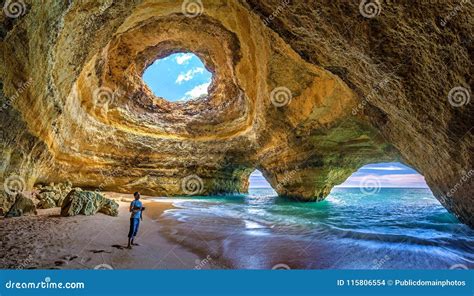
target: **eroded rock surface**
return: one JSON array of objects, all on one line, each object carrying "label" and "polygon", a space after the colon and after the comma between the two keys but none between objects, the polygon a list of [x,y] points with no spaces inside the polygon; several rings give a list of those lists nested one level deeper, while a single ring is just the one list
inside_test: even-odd
[{"label": "eroded rock surface", "polygon": [[12,217],[19,217],[23,215],[33,214],[37,213],[35,204],[34,204],[33,200],[24,194],[23,193],[19,193],[15,196],[15,200],[14,202],[6,214],[5,217],[9,218]]},{"label": "eroded rock surface", "polygon": [[[0,178],[4,183],[31,189],[35,184],[70,181],[73,185],[112,191],[167,195],[245,192],[248,187],[248,176],[257,167],[278,193],[302,200],[322,200],[334,185],[341,183],[364,163],[401,160],[422,173],[438,199],[465,223],[473,226],[474,201],[471,178],[462,179],[472,168],[472,130],[474,110],[469,102],[472,82],[472,5],[467,3],[455,18],[440,24],[458,2],[435,3],[404,1],[395,3],[382,1],[379,14],[368,18],[361,13],[358,1],[317,1],[227,0],[203,1],[192,9],[179,1],[136,0],[129,1],[27,1],[22,15],[15,17],[2,16],[1,45],[1,157]],[[144,69],[156,59],[177,52],[194,51],[214,75],[208,96],[183,104],[172,103],[153,95],[141,78]],[[453,100],[449,93],[453,88],[466,90]]]},{"label": "eroded rock surface", "polygon": [[114,216],[118,216],[118,210],[119,204],[111,199],[106,198],[100,194],[95,192],[85,191],[80,190],[82,189],[75,188],[67,195],[63,202],[61,209],[61,216],[89,215],[93,215],[98,212],[103,213],[107,215]]},{"label": "eroded rock surface", "polygon": [[54,207],[58,206],[59,207],[62,205],[63,201],[68,194],[72,189],[72,184],[69,182],[57,184],[52,183],[46,186],[39,185],[35,188],[35,192],[34,196],[39,200],[37,207],[41,209],[45,209]]}]

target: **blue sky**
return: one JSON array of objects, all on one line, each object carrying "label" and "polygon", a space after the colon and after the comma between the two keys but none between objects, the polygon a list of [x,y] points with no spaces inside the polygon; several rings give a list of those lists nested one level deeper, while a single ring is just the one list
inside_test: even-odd
[{"label": "blue sky", "polygon": [[380,183],[381,187],[396,187],[419,188],[428,188],[426,183],[424,177],[413,169],[398,162],[394,162],[390,163],[386,163],[370,164],[362,167],[354,173],[342,184],[337,187],[360,187],[360,183],[367,179],[375,179]]},{"label": "blue sky", "polygon": [[257,170],[256,170],[250,175],[249,182],[250,182],[249,187],[252,188],[271,188],[270,184],[269,184],[263,176],[261,172]]},{"label": "blue sky", "polygon": [[195,55],[191,53],[177,53],[156,61],[146,69],[143,75],[143,79],[148,86],[153,92],[157,96],[163,97],[169,101],[186,101],[207,94],[207,90],[212,78],[212,74],[208,72],[200,59]]},{"label": "blue sky", "polygon": [[[373,179],[377,180],[381,187],[396,187],[419,188],[428,188],[424,179],[424,177],[409,167],[397,162],[393,162],[391,163],[385,163],[371,164],[361,167],[358,171],[354,173],[342,184],[336,187],[359,187],[362,182],[367,179]],[[270,186],[263,176],[260,171],[254,171],[250,177],[250,188],[269,188]]]}]

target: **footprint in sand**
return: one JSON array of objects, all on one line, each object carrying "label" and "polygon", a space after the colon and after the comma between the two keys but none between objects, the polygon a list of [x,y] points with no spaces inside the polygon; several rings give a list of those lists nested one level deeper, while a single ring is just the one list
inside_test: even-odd
[{"label": "footprint in sand", "polygon": [[62,266],[67,264],[67,261],[63,260],[58,260],[54,262],[55,266]]},{"label": "footprint in sand", "polygon": [[100,253],[111,253],[110,251],[106,251],[102,249],[98,249],[100,250],[91,250],[89,251],[95,254]]},{"label": "footprint in sand", "polygon": [[118,248],[116,249],[122,250],[126,248],[125,246],[119,245],[112,245],[113,248]]},{"label": "footprint in sand", "polygon": [[79,257],[76,255],[67,255],[63,257],[64,260],[71,261]]}]

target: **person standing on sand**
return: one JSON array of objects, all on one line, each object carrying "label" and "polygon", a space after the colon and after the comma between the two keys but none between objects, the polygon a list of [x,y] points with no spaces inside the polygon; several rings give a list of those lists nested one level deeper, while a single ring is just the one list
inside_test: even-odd
[{"label": "person standing on sand", "polygon": [[135,200],[131,202],[130,207],[131,216],[130,219],[130,228],[128,236],[128,243],[127,248],[131,249],[133,244],[134,245],[138,245],[134,243],[134,238],[136,237],[138,230],[140,222],[141,219],[142,221],[142,212],[144,209],[140,200],[140,193],[135,191],[134,196]]}]

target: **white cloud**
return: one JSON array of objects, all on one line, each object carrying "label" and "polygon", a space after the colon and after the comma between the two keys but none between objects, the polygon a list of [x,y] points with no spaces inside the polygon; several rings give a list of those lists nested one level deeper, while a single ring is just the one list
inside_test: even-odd
[{"label": "white cloud", "polygon": [[352,176],[347,179],[344,183],[335,187],[359,187],[367,180],[377,180],[378,183],[380,183],[381,187],[423,187],[423,188],[427,187],[425,180],[423,176],[419,174],[398,174],[380,175],[376,175],[369,174],[361,176]]},{"label": "white cloud", "polygon": [[188,62],[193,56],[192,54],[180,54],[176,56],[176,63],[181,65]]},{"label": "white cloud", "polygon": [[209,82],[197,86],[184,94],[186,95],[179,100],[188,100],[197,98],[203,95],[207,94],[207,90],[210,84],[210,82]]},{"label": "white cloud", "polygon": [[394,166],[378,167],[364,166],[366,167],[363,167],[359,170],[378,170],[393,171],[406,170],[406,169],[399,167]]},{"label": "white cloud", "polygon": [[179,74],[175,82],[175,83],[180,84],[181,84],[185,81],[188,81],[194,78],[195,74],[199,74],[204,72],[204,68],[200,67],[199,67],[189,70],[185,73],[183,72]]},{"label": "white cloud", "polygon": [[253,177],[251,176],[259,177],[263,177],[263,174],[260,172],[262,171],[256,170],[252,172],[250,176]]}]

